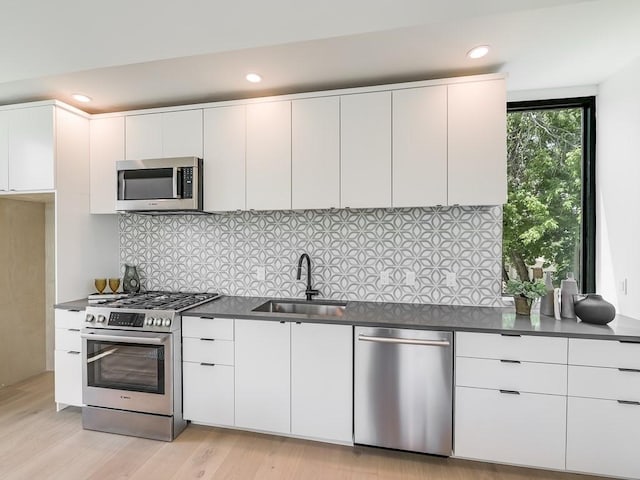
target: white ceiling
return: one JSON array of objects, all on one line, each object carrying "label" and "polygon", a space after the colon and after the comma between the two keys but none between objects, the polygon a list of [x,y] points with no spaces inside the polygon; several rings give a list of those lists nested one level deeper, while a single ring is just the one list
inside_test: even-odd
[{"label": "white ceiling", "polygon": [[[302,0],[225,0],[111,0],[105,3],[92,0],[2,0],[0,22],[0,104],[54,98],[73,104],[91,113],[382,83],[478,73],[507,72],[509,91],[597,84],[640,55],[640,0],[467,0],[328,0],[309,2]],[[482,60],[468,60],[464,53],[477,44],[491,44],[491,53]],[[91,104],[78,104],[69,97],[74,92],[82,92],[94,98]],[[243,75],[254,70],[265,77],[260,85],[248,84]]]}]

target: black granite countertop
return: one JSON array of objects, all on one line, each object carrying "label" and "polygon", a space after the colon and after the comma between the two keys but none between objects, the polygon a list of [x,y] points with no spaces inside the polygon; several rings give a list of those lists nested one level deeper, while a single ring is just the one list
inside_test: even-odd
[{"label": "black granite countertop", "polygon": [[[327,317],[315,315],[283,314],[251,311],[266,301],[276,299],[263,297],[224,296],[216,300],[183,312],[183,316],[196,316],[208,318],[239,318],[278,321],[283,320],[299,322],[340,324],[394,328],[464,331],[494,333],[509,333],[584,338],[640,341],[640,321],[626,316],[619,315],[609,324],[604,326],[588,324],[574,320],[559,320],[534,313],[529,317],[516,316],[513,307],[482,307],[349,301],[343,315],[338,317]],[[86,298],[56,305],[56,308],[72,310],[84,310],[88,305]]]}]

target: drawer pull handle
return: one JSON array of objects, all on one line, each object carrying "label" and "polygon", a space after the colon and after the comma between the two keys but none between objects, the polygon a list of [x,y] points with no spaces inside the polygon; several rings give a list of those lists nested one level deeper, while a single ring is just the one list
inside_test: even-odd
[{"label": "drawer pull handle", "polygon": [[281,321],[278,323],[283,324],[285,323],[285,321]]},{"label": "drawer pull handle", "polygon": [[514,364],[521,364],[521,361],[513,360],[502,359],[499,361],[503,363]]},{"label": "drawer pull handle", "polygon": [[71,309],[67,311],[72,312],[76,313],[80,312],[80,310],[72,309]]},{"label": "drawer pull handle", "polygon": [[210,341],[212,342],[216,339],[208,338],[200,338],[201,341]]},{"label": "drawer pull handle", "polygon": [[75,355],[80,355],[81,352],[77,351],[69,351],[66,353],[70,354]]},{"label": "drawer pull handle", "polygon": [[619,340],[619,343],[632,344],[640,344],[640,341],[628,340]]},{"label": "drawer pull handle", "polygon": [[499,334],[502,336],[509,337],[521,337],[521,335],[519,334],[503,333]]},{"label": "drawer pull handle", "polygon": [[640,402],[636,401],[616,400],[619,404],[630,405],[640,406]]},{"label": "drawer pull handle", "polygon": [[500,393],[505,394],[516,395],[520,395],[520,392],[512,390],[502,390],[501,388]]},{"label": "drawer pull handle", "polygon": [[199,364],[202,366],[215,366],[215,364],[213,363],[203,363],[205,362]]},{"label": "drawer pull handle", "polygon": [[68,329],[69,332],[80,332],[80,329]]},{"label": "drawer pull handle", "polygon": [[640,370],[636,369],[623,368],[619,368],[617,369],[621,372],[627,372],[640,373]]}]

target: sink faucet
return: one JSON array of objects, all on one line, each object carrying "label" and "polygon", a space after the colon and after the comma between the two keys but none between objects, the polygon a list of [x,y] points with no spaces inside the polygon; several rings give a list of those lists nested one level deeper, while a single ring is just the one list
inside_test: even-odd
[{"label": "sink faucet", "polygon": [[311,281],[311,263],[309,255],[307,253],[303,253],[300,257],[298,262],[297,273],[297,280],[300,280],[301,278],[302,263],[304,259],[306,259],[307,267],[307,283],[305,292],[307,301],[313,300],[313,296],[318,295],[319,291],[312,288]]}]

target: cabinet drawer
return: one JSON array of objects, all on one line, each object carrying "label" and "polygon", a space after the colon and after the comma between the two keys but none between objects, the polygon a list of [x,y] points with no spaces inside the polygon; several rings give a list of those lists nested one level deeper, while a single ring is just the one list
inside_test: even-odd
[{"label": "cabinet drawer", "polygon": [[640,478],[640,460],[638,456],[638,445],[640,445],[640,406],[634,405],[620,404],[616,401],[595,399],[568,397],[567,447],[566,470],[603,475],[628,478]]},{"label": "cabinet drawer", "polygon": [[213,340],[194,338],[183,338],[183,361],[188,362],[199,362],[217,364],[230,365],[234,365],[234,342],[227,340]]},{"label": "cabinet drawer", "polygon": [[55,328],[55,350],[81,352],[81,344],[80,329],[71,329]]},{"label": "cabinet drawer", "polygon": [[574,365],[596,366],[605,367],[623,368],[640,369],[640,343],[626,343],[617,341],[609,340],[575,339],[569,339],[569,364]]},{"label": "cabinet drawer", "polygon": [[538,362],[567,364],[567,338],[520,335],[506,335],[486,333],[457,332],[456,337],[456,356],[470,357]]},{"label": "cabinet drawer", "polygon": [[80,329],[82,325],[85,315],[85,310],[79,312],[67,310],[59,309],[55,309],[55,328],[76,329]]},{"label": "cabinet drawer", "polygon": [[462,387],[456,387],[455,429],[455,456],[467,458],[555,469],[565,469],[566,397],[560,396],[522,393],[518,395],[504,394],[499,391]]},{"label": "cabinet drawer", "polygon": [[615,400],[640,401],[640,370],[636,371],[623,371],[611,368],[579,366],[569,366],[569,373],[568,392],[569,396],[586,397]]},{"label": "cabinet drawer", "polygon": [[222,365],[212,366],[186,362],[183,367],[184,418],[193,422],[218,425],[234,426],[234,367]]},{"label": "cabinet drawer", "polygon": [[183,337],[204,338],[227,340],[234,340],[234,319],[212,319],[196,317],[183,317],[182,333]]},{"label": "cabinet drawer", "polygon": [[565,395],[567,391],[567,366],[558,364],[524,362],[520,363],[505,362],[500,360],[459,357],[456,360],[456,385],[469,387],[510,390],[524,392]]}]

